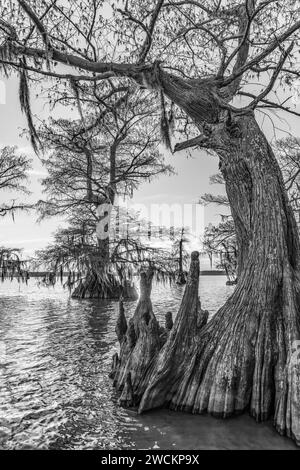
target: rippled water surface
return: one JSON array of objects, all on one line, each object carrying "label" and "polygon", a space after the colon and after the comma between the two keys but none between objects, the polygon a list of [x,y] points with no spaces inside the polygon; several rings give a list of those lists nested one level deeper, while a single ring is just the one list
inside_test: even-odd
[{"label": "rippled water surface", "polygon": [[[26,286],[15,281],[0,283],[0,448],[5,449],[107,449],[120,448],[203,449],[266,448],[281,449],[296,448],[292,442],[277,435],[270,424],[257,424],[246,416],[223,421],[206,416],[198,416],[161,410],[139,416],[134,412],[118,408],[116,397],[108,376],[111,363],[111,357],[118,347],[114,330],[116,318],[116,303],[104,301],[79,301],[70,298],[60,285],[53,288],[38,287],[37,280],[33,279]],[[225,278],[221,276],[202,276],[200,286],[202,306],[213,315],[218,308],[233,291],[233,287],[225,285]],[[155,285],[152,297],[155,314],[161,319],[168,310],[176,314],[182,294],[182,287]],[[127,302],[126,313],[132,315],[135,303]]]}]

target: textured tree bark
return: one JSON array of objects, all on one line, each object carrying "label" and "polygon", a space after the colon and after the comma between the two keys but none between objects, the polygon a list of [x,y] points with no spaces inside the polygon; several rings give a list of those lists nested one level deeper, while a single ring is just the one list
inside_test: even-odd
[{"label": "textured tree bark", "polygon": [[[236,92],[243,77],[243,72],[255,62],[259,64],[279,45],[283,44],[299,27],[299,22],[295,22],[253,59],[247,61],[250,44],[248,25],[256,4],[252,1],[239,14],[239,45],[233,75],[237,72],[236,78],[226,87],[226,79],[222,75],[223,70],[214,78],[188,80],[168,74],[161,70],[157,61],[154,66],[93,62],[53,49],[52,60],[97,73],[113,73],[117,76],[131,77],[139,83],[160,90],[190,116],[204,133],[197,141],[218,152],[236,227],[239,252],[238,283],[233,294],[210,322],[196,333],[185,328],[185,324],[195,325],[195,299],[188,309],[179,310],[180,322],[175,324],[161,353],[157,353],[158,345],[157,335],[158,327],[148,302],[141,303],[132,322],[128,326],[122,345],[128,349],[128,361],[132,361],[136,347],[147,352],[150,365],[146,368],[144,358],[136,358],[123,379],[122,403],[132,404],[138,386],[133,377],[133,372],[146,389],[140,388],[136,396],[140,403],[140,411],[164,404],[176,409],[182,409],[200,413],[206,411],[222,418],[247,409],[259,421],[274,414],[274,422],[278,431],[291,437],[300,445],[300,365],[295,354],[295,342],[299,342],[300,268],[300,256],[299,239],[293,214],[288,204],[279,169],[271,149],[251,114],[240,118],[237,111],[234,120],[235,128],[225,125],[224,111]],[[44,58],[48,55],[44,50],[19,46],[12,36],[12,50],[17,54]],[[176,358],[181,357],[185,367],[176,360],[176,368],[167,353],[173,349]],[[193,283],[189,281],[185,289],[192,288]],[[177,334],[171,334],[177,324]],[[191,300],[184,297],[188,306]],[[29,16],[39,23],[29,11]],[[168,388],[162,391],[162,383]],[[186,339],[182,332],[191,338]]]},{"label": "textured tree bark", "polygon": [[148,385],[140,403],[139,410],[141,411],[146,409],[159,407],[169,404],[173,393],[177,386],[179,377],[183,375],[191,356],[190,356],[200,331],[207,321],[209,312],[201,310],[201,304],[198,296],[199,282],[199,256],[198,252],[193,252],[191,258],[191,264],[186,286],[181,305],[174,324],[168,336],[167,341],[158,356]]},{"label": "textured tree bark", "polygon": [[161,346],[163,332],[160,328],[159,324],[153,312],[150,295],[152,286],[153,271],[150,269],[141,273],[140,286],[140,295],[134,315],[129,321],[128,327],[125,316],[122,301],[119,306],[119,316],[117,322],[116,330],[120,345],[120,359],[117,360],[113,359],[111,376],[114,380],[115,387],[119,390],[123,390],[120,400],[121,405],[130,400],[133,405],[139,402],[142,393],[146,386],[146,380],[148,367],[158,352]]},{"label": "textured tree bark", "polygon": [[144,372],[138,372],[140,386],[135,405],[139,404],[139,412],[163,406],[195,413],[207,412],[215,416],[224,418],[248,410],[258,422],[273,417],[275,426],[279,433],[293,438],[300,446],[300,362],[295,353],[300,337],[300,243],[295,220],[286,195],[280,170],[272,150],[252,114],[236,117],[229,127],[225,121],[212,129],[209,139],[220,157],[220,167],[226,183],[226,188],[236,226],[239,254],[239,273],[237,287],[232,295],[209,323],[201,328],[198,318],[199,305],[194,282],[198,275],[193,254],[190,274],[181,306],[173,327],[164,346],[158,354],[156,349],[148,369],[143,365]]},{"label": "textured tree bark", "polygon": [[[167,312],[165,318],[165,327],[160,326],[153,312],[150,296],[153,273],[149,270],[141,273],[140,290],[140,297],[134,314],[127,325],[122,302],[120,303],[116,331],[120,346],[120,357],[113,356],[111,376],[114,380],[114,386],[122,392],[120,399],[122,405],[131,402],[136,406],[139,404],[147,387],[150,377],[159,364],[163,365],[165,373],[161,389],[167,383],[166,392],[174,376],[186,367],[186,355],[190,350],[198,331],[207,323],[208,312],[202,310],[198,296],[199,280],[199,255],[196,251],[192,256],[191,265],[187,283],[179,312],[173,326],[172,314]],[[158,399],[163,402],[163,394],[159,394]],[[176,364],[175,373],[171,364]]]},{"label": "textured tree bark", "polygon": [[[199,331],[193,344],[188,347],[183,364],[178,368],[178,361],[161,357],[153,371],[139,406],[139,412],[167,404],[170,408],[198,413],[208,412],[218,417],[227,417],[248,409],[258,422],[274,416],[274,424],[279,433],[292,437],[300,446],[300,362],[296,360],[294,348],[300,338],[300,283],[300,258],[299,239],[293,214],[288,202],[279,168],[270,146],[257,125],[253,116],[244,116],[236,122],[239,130],[238,137],[227,139],[226,133],[219,132],[221,169],[226,182],[226,188],[237,230],[240,255],[238,284],[233,294],[208,324]],[[179,341],[184,343],[186,339],[182,335]],[[193,337],[193,330],[189,330],[189,335]],[[172,380],[163,380],[171,376]]]}]

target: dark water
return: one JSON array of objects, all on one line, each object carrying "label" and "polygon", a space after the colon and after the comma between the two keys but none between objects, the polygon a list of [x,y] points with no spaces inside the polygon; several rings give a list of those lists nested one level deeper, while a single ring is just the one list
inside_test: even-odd
[{"label": "dark water", "polygon": [[[118,348],[114,331],[116,316],[115,302],[81,301],[69,299],[68,293],[59,286],[52,288],[39,287],[36,280],[31,280],[28,285],[6,282],[0,285],[0,449],[92,449],[134,448],[145,449],[151,448],[172,449],[267,449],[295,449],[294,444],[290,440],[280,437],[269,424],[257,424],[250,418],[245,416],[224,421],[205,416],[192,415],[161,410],[139,416],[134,412],[118,408],[115,394],[108,376],[112,355]],[[234,287],[225,287],[225,277],[202,276],[200,288],[202,305],[213,314],[231,293]],[[182,294],[182,287],[155,286],[152,297],[155,312],[161,319],[168,310],[176,313]],[[126,313],[132,314],[135,303],[126,303]]]}]

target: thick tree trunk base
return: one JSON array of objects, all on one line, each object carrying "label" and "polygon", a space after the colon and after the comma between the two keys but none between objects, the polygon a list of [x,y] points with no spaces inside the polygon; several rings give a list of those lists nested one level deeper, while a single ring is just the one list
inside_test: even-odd
[{"label": "thick tree trunk base", "polygon": [[119,300],[121,296],[125,300],[137,300],[138,294],[136,289],[133,283],[127,282],[122,285],[113,276],[105,281],[99,280],[96,274],[90,273],[82,282],[81,280],[72,293],[72,298],[83,299],[104,299]]},{"label": "thick tree trunk base", "polygon": [[210,129],[210,145],[218,149],[221,170],[226,183],[226,189],[235,225],[238,245],[238,283],[232,295],[206,325],[207,313],[202,311],[198,297],[199,271],[199,261],[196,252],[192,256],[190,270],[181,305],[173,326],[167,331],[159,326],[151,307],[150,294],[140,298],[136,311],[120,341],[120,357],[115,358],[112,374],[116,388],[122,392],[121,403],[129,402],[137,406],[139,413],[159,407],[163,407],[195,413],[208,413],[221,419],[248,411],[259,422],[273,417],[275,429],[282,435],[289,436],[300,446],[300,241],[294,217],[288,201],[279,167],[270,145],[258,127],[253,114],[220,121]]},{"label": "thick tree trunk base", "polygon": [[[139,413],[156,408],[165,407],[175,410],[201,414],[208,413],[218,418],[225,418],[247,412],[258,422],[273,418],[275,427],[280,434],[290,437],[300,446],[300,363],[296,361],[293,346],[297,334],[299,310],[294,288],[297,281],[289,270],[284,274],[284,286],[274,286],[275,290],[271,292],[267,282],[257,278],[250,272],[237,287],[234,293],[207,325],[208,312],[202,310],[198,297],[199,269],[198,255],[194,253],[182,303],[173,326],[168,312],[168,328],[160,327],[152,310],[150,294],[140,298],[134,315],[127,326],[123,307],[120,308],[117,331],[120,344],[120,355],[114,357],[111,375],[114,385],[121,392],[120,405],[138,407]],[[261,290],[259,297],[249,295],[258,288],[257,281]],[[281,299],[277,296],[279,287]],[[288,311],[288,324],[285,319]],[[255,311],[261,314],[253,315]]]}]

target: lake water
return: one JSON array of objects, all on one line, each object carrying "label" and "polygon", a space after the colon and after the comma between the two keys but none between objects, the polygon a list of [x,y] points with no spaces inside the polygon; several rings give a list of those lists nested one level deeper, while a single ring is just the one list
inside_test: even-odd
[{"label": "lake water", "polygon": [[[68,293],[59,285],[49,288],[38,286],[37,279],[31,279],[28,284],[6,281],[0,285],[0,449],[152,449],[296,449],[293,442],[278,435],[270,423],[257,424],[248,415],[221,421],[211,417],[160,410],[138,415],[134,412],[120,408],[117,404],[117,398],[108,375],[111,364],[111,357],[118,347],[114,330],[117,312],[115,302],[101,301],[81,301],[70,299]],[[203,308],[209,309],[211,316],[232,292],[234,287],[225,285],[226,278],[222,276],[201,276],[200,293]],[[174,319],[183,293],[183,287],[164,285],[154,285],[152,296],[154,311],[159,319],[168,311],[172,311]],[[126,302],[126,315],[131,315],[135,306],[134,302]]]}]

